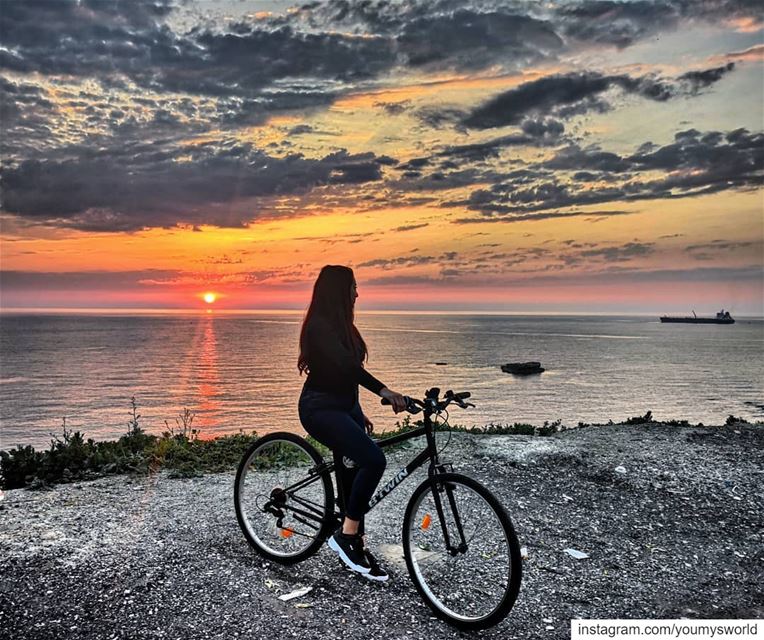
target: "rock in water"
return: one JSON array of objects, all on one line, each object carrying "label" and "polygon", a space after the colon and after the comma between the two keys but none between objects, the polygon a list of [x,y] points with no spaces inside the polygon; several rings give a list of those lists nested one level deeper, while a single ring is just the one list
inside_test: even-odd
[{"label": "rock in water", "polygon": [[541,366],[540,362],[530,361],[532,362],[508,363],[501,366],[502,371],[516,375],[528,375],[541,373],[545,371]]}]

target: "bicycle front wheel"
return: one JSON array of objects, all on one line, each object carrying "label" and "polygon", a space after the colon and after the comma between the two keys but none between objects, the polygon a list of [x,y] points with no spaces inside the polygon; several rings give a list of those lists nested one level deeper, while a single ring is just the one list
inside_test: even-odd
[{"label": "bicycle front wheel", "polygon": [[522,571],[520,549],[510,518],[500,503],[487,488],[469,477],[453,473],[443,473],[424,481],[415,491],[410,500],[404,517],[403,532],[404,554],[410,576],[422,598],[438,617],[461,629],[471,630],[489,628],[504,619],[513,606],[519,591]]},{"label": "bicycle front wheel", "polygon": [[323,460],[315,448],[302,438],[292,433],[273,433],[257,440],[245,453],[237,471],[234,490],[234,498],[237,520],[248,542],[262,556],[283,564],[297,563],[315,553],[325,540],[334,508],[334,493],[330,472],[321,469]]}]

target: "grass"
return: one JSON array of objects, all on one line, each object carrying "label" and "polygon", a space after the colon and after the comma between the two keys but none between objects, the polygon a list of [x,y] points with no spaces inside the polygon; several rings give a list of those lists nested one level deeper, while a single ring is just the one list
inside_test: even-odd
[{"label": "grass", "polygon": [[[255,432],[233,434],[206,440],[199,438],[199,430],[193,426],[195,413],[187,408],[171,422],[165,420],[165,431],[159,436],[147,434],[141,425],[136,403],[133,396],[126,433],[116,440],[98,442],[68,428],[64,417],[60,436],[53,433],[48,450],[39,451],[28,445],[0,452],[0,489],[41,488],[54,484],[124,473],[145,474],[154,473],[162,469],[168,470],[170,477],[194,477],[209,472],[225,471],[236,467],[247,448],[258,438]],[[448,425],[447,430],[472,434],[549,436],[569,428],[556,421],[537,426],[525,423],[491,424],[481,427],[474,426]],[[422,420],[413,421],[409,415],[395,424],[395,429],[375,436],[385,438],[410,431],[424,425]],[[624,423],[634,425],[650,424],[656,422],[648,410],[645,415],[628,418]],[[306,439],[325,458],[331,458],[331,450],[308,435]],[[747,424],[746,420],[730,415],[725,422],[727,426]],[[670,420],[660,423],[673,426],[694,426],[685,421]],[[579,427],[614,425],[612,420],[605,424],[595,425],[579,423]],[[387,451],[407,446],[407,441],[390,447]]]}]

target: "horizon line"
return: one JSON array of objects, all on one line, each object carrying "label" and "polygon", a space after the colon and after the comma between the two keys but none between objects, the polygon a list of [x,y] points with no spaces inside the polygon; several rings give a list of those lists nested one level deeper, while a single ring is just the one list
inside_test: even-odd
[{"label": "horizon line", "polygon": [[[26,314],[43,315],[47,314],[84,315],[116,315],[120,314],[141,315],[260,315],[274,314],[303,315],[307,309],[283,308],[251,309],[174,308],[112,307],[9,307],[0,309],[0,315]],[[507,316],[614,316],[643,317],[658,316],[665,312],[653,311],[632,311],[619,313],[612,311],[546,311],[470,310],[411,309],[372,309],[368,310],[357,310],[355,315],[484,315]],[[750,315],[740,314],[735,317],[754,319],[764,319],[764,315]]]}]

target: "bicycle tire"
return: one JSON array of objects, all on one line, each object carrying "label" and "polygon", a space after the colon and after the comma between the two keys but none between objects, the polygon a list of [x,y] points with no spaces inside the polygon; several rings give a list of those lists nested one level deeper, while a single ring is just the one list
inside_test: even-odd
[{"label": "bicycle tire", "polygon": [[[408,572],[420,596],[437,617],[462,630],[475,630],[484,629],[498,624],[509,614],[518,596],[522,577],[522,563],[520,546],[509,515],[496,497],[486,487],[470,477],[455,473],[438,473],[434,479],[429,478],[419,485],[409,500],[404,517],[403,528],[403,549]],[[461,484],[478,494],[492,510],[501,526],[508,549],[509,571],[503,593],[497,606],[484,616],[473,618],[455,615],[436,599],[415,566],[411,545],[411,531],[414,514],[426,493],[432,491],[433,482],[440,483]],[[436,532],[441,518],[436,514],[437,522],[433,519]]]},{"label": "bicycle tire", "polygon": [[271,553],[260,541],[248,525],[249,521],[242,505],[242,501],[247,468],[258,451],[267,446],[280,441],[290,443],[302,449],[318,468],[325,461],[315,448],[303,438],[295,434],[284,432],[275,432],[258,439],[247,449],[240,462],[237,470],[234,487],[234,502],[237,520],[244,535],[251,547],[261,556],[278,563],[286,565],[294,564],[304,560],[317,552],[331,532],[331,518],[334,512],[335,497],[331,474],[325,471],[319,475],[318,480],[323,488],[324,505],[322,523],[313,540],[305,549],[297,553],[290,555]]}]

